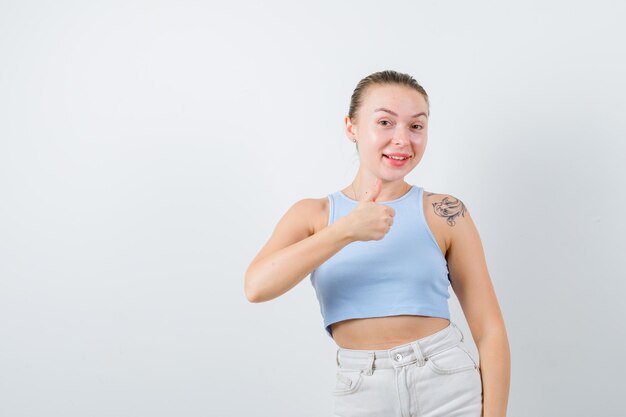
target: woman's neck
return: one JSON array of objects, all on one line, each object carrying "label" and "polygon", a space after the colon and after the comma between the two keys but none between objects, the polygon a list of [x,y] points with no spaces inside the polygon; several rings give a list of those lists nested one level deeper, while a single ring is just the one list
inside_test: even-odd
[{"label": "woman's neck", "polygon": [[[402,179],[392,182],[388,182],[382,181],[381,185],[381,189],[375,201],[389,201],[397,199],[403,196],[410,190],[411,186]],[[375,188],[376,178],[364,180],[358,177],[345,189],[344,193],[356,201],[360,201],[366,193],[370,195]]]}]

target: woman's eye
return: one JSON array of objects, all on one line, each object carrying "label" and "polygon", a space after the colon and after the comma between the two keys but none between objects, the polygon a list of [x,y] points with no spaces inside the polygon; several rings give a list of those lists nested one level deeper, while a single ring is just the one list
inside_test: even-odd
[{"label": "woman's eye", "polygon": [[423,126],[419,125],[414,125],[413,124],[414,128],[418,128],[423,129]]},{"label": "woman's eye", "polygon": [[386,120],[382,120],[378,123],[383,124],[383,126],[387,126],[389,123],[390,122]]}]

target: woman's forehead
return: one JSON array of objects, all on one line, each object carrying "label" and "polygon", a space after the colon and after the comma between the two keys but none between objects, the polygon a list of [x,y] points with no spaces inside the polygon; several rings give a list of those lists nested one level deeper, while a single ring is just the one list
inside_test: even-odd
[{"label": "woman's forehead", "polygon": [[415,117],[421,113],[428,113],[428,107],[425,99],[421,93],[410,87],[399,85],[375,85],[370,87],[364,96],[363,105],[364,109],[369,113],[373,113],[384,109],[397,114],[399,112],[410,116]]}]

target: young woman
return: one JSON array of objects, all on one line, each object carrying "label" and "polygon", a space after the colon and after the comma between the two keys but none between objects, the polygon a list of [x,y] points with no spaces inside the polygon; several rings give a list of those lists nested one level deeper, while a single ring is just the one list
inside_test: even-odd
[{"label": "young woman", "polygon": [[[355,143],[360,159],[360,167],[352,183],[324,198],[298,200],[282,217],[270,238],[249,266],[245,278],[245,295],[252,302],[268,301],[282,295],[310,274],[318,298],[326,332],[338,345],[336,385],[333,391],[335,415],[345,417],[434,416],[502,417],[506,415],[510,374],[510,354],[504,322],[488,272],[481,241],[467,207],[454,196],[426,191],[420,186],[408,184],[404,179],[423,158],[428,138],[429,102],[425,90],[409,75],[391,71],[382,71],[370,75],[359,82],[353,93],[345,125],[346,136]],[[480,362],[469,352],[462,332],[450,318],[448,307],[448,286],[452,287],[460,303],[479,352]]]}]

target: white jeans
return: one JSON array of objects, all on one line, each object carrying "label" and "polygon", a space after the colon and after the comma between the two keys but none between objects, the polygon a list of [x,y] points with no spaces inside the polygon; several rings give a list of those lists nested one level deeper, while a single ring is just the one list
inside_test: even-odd
[{"label": "white jeans", "polygon": [[440,331],[412,342],[385,350],[358,350],[342,348],[337,348],[337,364],[336,385],[332,392],[334,400],[334,417],[480,417],[482,413],[482,382],[478,361],[470,354],[464,341],[464,335],[452,320],[447,327]]}]

